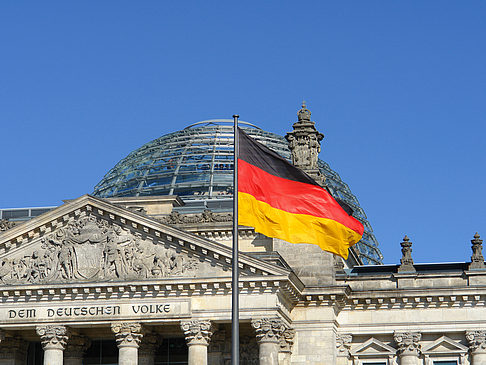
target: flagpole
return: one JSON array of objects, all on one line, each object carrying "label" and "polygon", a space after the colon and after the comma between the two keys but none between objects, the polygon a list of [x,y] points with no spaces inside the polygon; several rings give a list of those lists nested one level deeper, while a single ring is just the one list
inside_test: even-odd
[{"label": "flagpole", "polygon": [[232,338],[231,365],[239,365],[239,290],[238,281],[239,277],[238,256],[238,154],[239,150],[238,135],[238,121],[239,115],[233,115],[234,121],[234,163],[233,186],[234,187],[233,194],[233,235],[232,270]]}]

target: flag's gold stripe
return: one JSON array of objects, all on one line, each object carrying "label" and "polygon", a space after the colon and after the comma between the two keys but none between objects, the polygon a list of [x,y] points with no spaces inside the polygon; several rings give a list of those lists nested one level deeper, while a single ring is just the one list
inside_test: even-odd
[{"label": "flag's gold stripe", "polygon": [[331,219],[312,216],[312,215],[290,213],[279,209],[274,208],[267,203],[258,200],[250,194],[238,192],[238,216],[239,224],[255,227],[255,231],[263,234],[269,237],[279,238],[290,243],[305,243],[316,244],[324,250],[335,253],[345,258],[348,258],[348,248],[360,240],[362,236],[351,229],[338,222]]}]

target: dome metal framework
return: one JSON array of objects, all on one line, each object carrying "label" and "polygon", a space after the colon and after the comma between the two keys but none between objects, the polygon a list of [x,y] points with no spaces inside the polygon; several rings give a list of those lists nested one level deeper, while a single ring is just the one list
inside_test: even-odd
[{"label": "dome metal framework", "polygon": [[[187,204],[178,210],[187,213],[199,212],[208,208],[215,211],[231,211],[233,192],[233,120],[209,120],[190,125],[184,129],[160,137],[133,151],[112,168],[95,187],[93,195],[103,198],[130,196],[179,195]],[[346,183],[342,181],[340,177],[326,162],[319,160],[317,165],[325,177],[327,186],[333,195],[343,200],[353,208],[355,217],[362,222],[365,228],[363,237],[355,246],[356,252],[364,264],[381,264],[383,257],[378,247],[378,243],[364,211]],[[291,157],[287,142],[284,137],[263,130],[249,123],[239,121],[240,125],[248,135],[276,152],[290,161]]]}]

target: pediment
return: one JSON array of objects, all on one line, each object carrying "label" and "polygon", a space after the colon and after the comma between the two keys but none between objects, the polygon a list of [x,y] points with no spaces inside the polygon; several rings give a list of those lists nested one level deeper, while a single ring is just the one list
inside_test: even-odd
[{"label": "pediment", "polygon": [[352,349],[350,353],[354,356],[373,355],[393,355],[396,353],[396,349],[374,338],[367,339],[368,340]]},{"label": "pediment", "polygon": [[431,344],[423,348],[422,352],[426,354],[459,353],[466,353],[469,348],[457,342],[446,336],[442,336]]},{"label": "pediment", "polygon": [[[104,200],[86,195],[67,203],[47,213],[6,231],[0,234],[0,285],[38,284],[49,283],[151,280],[161,280],[169,278],[196,278],[226,277],[231,276],[231,249],[221,244],[199,237],[162,223],[150,217],[112,204]],[[271,264],[240,253],[240,268],[242,276],[275,275],[288,275],[289,271]]]}]

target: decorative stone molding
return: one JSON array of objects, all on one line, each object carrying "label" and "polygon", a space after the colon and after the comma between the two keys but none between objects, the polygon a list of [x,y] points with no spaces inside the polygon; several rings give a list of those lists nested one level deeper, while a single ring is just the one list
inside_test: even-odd
[{"label": "decorative stone molding", "polygon": [[484,330],[478,330],[476,331],[467,331],[465,336],[469,344],[469,348],[471,352],[486,352],[486,331]]},{"label": "decorative stone molding", "polygon": [[167,216],[160,219],[162,223],[169,224],[184,224],[207,223],[232,222],[233,218],[232,213],[214,213],[210,210],[206,209],[200,214],[181,214],[177,211],[173,211]]},{"label": "decorative stone molding", "polygon": [[279,342],[280,348],[280,352],[289,353],[291,353],[294,342],[295,332],[295,330],[291,328],[286,328],[283,332]]},{"label": "decorative stone molding", "polygon": [[115,279],[142,279],[161,278],[171,276],[195,276],[198,268],[198,260],[166,247],[144,239],[121,226],[100,218],[91,213],[82,212],[76,220],[68,221],[66,225],[57,229],[41,238],[39,247],[16,256],[5,258],[0,261],[0,283],[7,284],[27,284],[82,281],[103,281]]},{"label": "decorative stone molding", "polygon": [[413,260],[411,255],[412,249],[412,242],[410,242],[410,240],[407,235],[405,235],[401,244],[402,257],[400,261],[401,263],[400,268],[399,266],[398,271],[399,273],[410,272],[416,272],[416,271],[413,265]]},{"label": "decorative stone molding", "polygon": [[469,266],[469,270],[477,270],[486,269],[486,266],[484,262],[484,258],[482,254],[482,244],[483,240],[480,239],[480,235],[476,232],[472,241],[471,239],[473,253],[471,257],[471,262]]},{"label": "decorative stone molding", "polygon": [[421,339],[421,334],[418,332],[394,332],[394,339],[398,346],[397,354],[402,355],[411,355],[420,356],[421,352],[421,345],[418,343]]},{"label": "decorative stone molding", "polygon": [[352,335],[348,334],[337,334],[336,337],[336,342],[337,352],[338,350],[337,356],[342,357],[349,357],[350,353],[352,339]]},{"label": "decorative stone molding", "polygon": [[262,318],[260,319],[255,319],[251,321],[251,326],[255,329],[257,341],[260,343],[267,342],[279,343],[281,339],[283,332],[287,329],[284,323],[281,319],[277,318]]},{"label": "decorative stone molding", "polygon": [[69,339],[64,352],[64,358],[82,358],[85,352],[91,345],[91,341],[88,337],[76,334],[72,334]]},{"label": "decorative stone molding", "polygon": [[143,336],[142,327],[141,323],[135,322],[116,322],[111,325],[112,331],[115,335],[116,342],[118,347],[133,347],[138,348],[141,340]]},{"label": "decorative stone molding", "polygon": [[208,346],[212,335],[214,331],[214,328],[212,322],[208,320],[191,320],[187,321],[181,321],[181,328],[184,333],[186,341],[188,346],[195,345],[203,345]]},{"label": "decorative stone molding", "polygon": [[46,325],[36,326],[37,335],[39,335],[41,339],[41,343],[44,350],[54,349],[63,351],[65,349],[68,339],[70,336],[69,329],[65,326]]},{"label": "decorative stone molding", "polygon": [[139,356],[146,356],[153,355],[161,344],[162,340],[161,336],[157,335],[153,333],[147,333],[149,334],[144,334],[143,339],[140,343],[138,352]]}]

